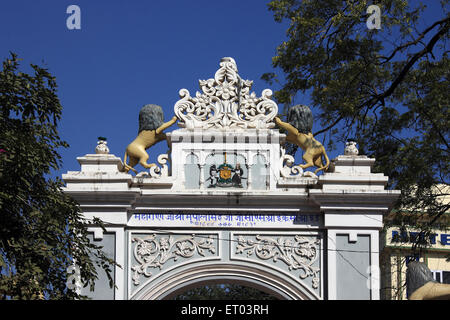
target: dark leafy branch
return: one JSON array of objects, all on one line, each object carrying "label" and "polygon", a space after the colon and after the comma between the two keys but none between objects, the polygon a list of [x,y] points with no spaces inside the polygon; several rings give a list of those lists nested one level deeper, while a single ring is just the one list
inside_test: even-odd
[{"label": "dark leafy branch", "polygon": [[[382,8],[382,30],[368,30],[365,25],[367,4],[357,1],[321,1],[274,0],[269,3],[269,9],[273,11],[276,21],[289,20],[288,39],[278,46],[277,54],[273,59],[273,66],[284,74],[286,81],[282,84],[275,73],[263,75],[269,81],[276,79],[282,87],[274,94],[280,103],[291,104],[293,97],[310,94],[315,119],[319,119],[323,127],[313,135],[325,134],[331,146],[333,141],[342,139],[352,134],[359,144],[359,150],[377,159],[375,169],[390,176],[389,187],[402,190],[402,195],[396,206],[412,212],[424,212],[431,217],[426,223],[436,223],[449,209],[435,194],[437,186],[449,184],[448,150],[450,129],[449,92],[450,62],[447,49],[449,37],[450,17],[445,8],[449,1],[441,1],[443,9],[432,21],[424,19],[427,8],[417,2],[406,2],[399,0],[380,0],[375,3]],[[420,21],[428,25],[419,30]],[[430,225],[423,224],[424,231]]]},{"label": "dark leafy branch", "polygon": [[60,168],[61,158],[56,149],[69,145],[58,136],[57,124],[62,115],[62,107],[56,93],[56,80],[47,70],[31,64],[34,74],[29,75],[19,71],[19,59],[13,52],[10,58],[3,61],[3,68],[0,72],[0,245],[0,299],[70,299],[83,297],[67,287],[68,274],[67,269],[75,260],[80,268],[82,285],[92,286],[98,277],[97,265],[105,272],[111,281],[112,266],[118,265],[106,255],[101,247],[89,242],[87,231],[87,227],[95,224],[103,226],[100,221],[86,222],[77,203],[62,191],[62,182],[58,179],[47,179],[52,170]]}]

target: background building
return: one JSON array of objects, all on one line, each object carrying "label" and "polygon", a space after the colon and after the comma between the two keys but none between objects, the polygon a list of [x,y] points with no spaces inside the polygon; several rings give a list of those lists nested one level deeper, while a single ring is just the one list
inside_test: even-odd
[{"label": "background building", "polygon": [[[417,221],[418,215],[404,211],[391,212],[386,218],[385,223],[390,227],[386,227],[383,233],[384,248],[380,259],[382,274],[381,293],[382,299],[402,300],[407,299],[406,288],[406,273],[408,261],[417,260],[426,263],[428,267],[432,272],[435,280],[441,283],[450,283],[450,213],[446,213],[431,226],[431,230],[428,236],[422,238],[417,227],[413,227],[418,223],[425,224],[431,219],[425,214],[420,215],[419,221]],[[423,248],[414,250],[414,245],[418,240],[427,245]],[[438,186],[443,190],[443,194],[447,194],[450,189],[448,186]],[[446,196],[442,198],[443,203],[450,203],[450,197]]]}]

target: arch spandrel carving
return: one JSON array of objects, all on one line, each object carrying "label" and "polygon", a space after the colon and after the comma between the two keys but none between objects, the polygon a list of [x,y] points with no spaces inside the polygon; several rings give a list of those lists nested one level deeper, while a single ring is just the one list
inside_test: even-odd
[{"label": "arch spandrel carving", "polygon": [[[260,231],[224,232],[226,231],[174,231],[155,233],[145,233],[138,231],[130,233],[129,294],[131,299],[160,299],[166,297],[174,290],[188,286],[190,282],[205,281],[210,278],[253,281],[279,293],[283,299],[321,299],[322,291],[322,237],[320,233],[296,231],[279,233]],[[207,270],[203,269],[207,265]]]}]

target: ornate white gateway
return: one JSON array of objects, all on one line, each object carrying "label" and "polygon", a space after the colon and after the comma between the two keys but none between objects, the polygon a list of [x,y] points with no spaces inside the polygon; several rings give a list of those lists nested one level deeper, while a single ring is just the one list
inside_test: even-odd
[{"label": "ornate white gateway", "polygon": [[[65,191],[77,200],[87,218],[99,217],[107,224],[107,232],[91,227],[92,240],[102,246],[123,268],[115,268],[116,288],[110,289],[105,278],[100,277],[94,293],[83,292],[99,299],[169,299],[190,288],[207,283],[236,282],[265,291],[281,299],[379,299],[378,257],[379,253],[379,231],[382,227],[382,218],[400,192],[384,189],[389,178],[380,173],[372,173],[371,168],[375,160],[351,151],[333,160],[326,173],[317,175],[304,169],[302,164],[295,165],[293,157],[285,152],[286,135],[275,125],[278,107],[271,97],[271,89],[263,90],[260,98],[251,90],[252,81],[241,79],[233,58],[223,58],[213,79],[199,81],[201,90],[192,97],[187,89],[180,90],[180,99],[174,106],[175,117],[169,122],[142,130],[139,137],[126,150],[131,161],[125,166],[121,159],[109,153],[104,137],[96,149],[96,153],[77,158],[81,166],[81,171],[70,171],[62,176],[67,186]],[[158,165],[147,165],[147,155],[135,153],[132,145],[148,138],[147,148],[158,141],[166,137],[171,152],[157,157]],[[138,163],[143,163],[149,168],[134,175],[126,173]],[[162,131],[176,121],[180,128],[161,136]]]}]

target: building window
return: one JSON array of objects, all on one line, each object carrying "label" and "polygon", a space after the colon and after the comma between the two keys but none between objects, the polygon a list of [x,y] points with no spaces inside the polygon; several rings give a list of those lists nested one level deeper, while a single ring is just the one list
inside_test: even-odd
[{"label": "building window", "polygon": [[450,284],[450,271],[434,270],[432,270],[432,272],[434,280],[435,280],[440,283]]}]

